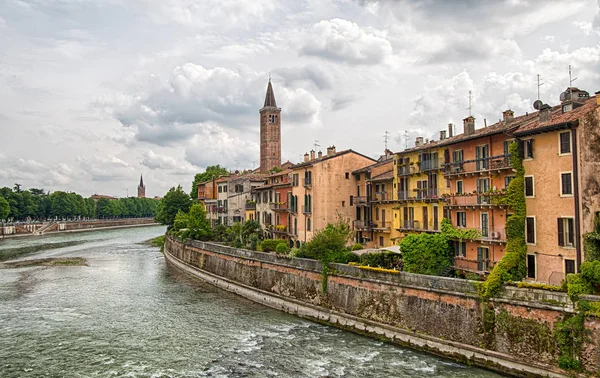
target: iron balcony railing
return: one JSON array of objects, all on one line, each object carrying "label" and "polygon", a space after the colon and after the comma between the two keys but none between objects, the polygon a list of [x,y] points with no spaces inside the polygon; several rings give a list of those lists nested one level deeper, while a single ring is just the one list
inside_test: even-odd
[{"label": "iron balcony railing", "polygon": [[421,161],[419,165],[419,167],[420,171],[424,172],[425,171],[435,170],[439,169],[439,167],[438,160],[428,160],[426,161]]},{"label": "iron balcony railing", "polygon": [[270,203],[270,209],[274,211],[287,211],[288,209],[287,203]]},{"label": "iron balcony railing", "polygon": [[256,208],[256,203],[254,202],[250,203],[246,203],[245,205],[245,209],[248,210],[255,210]]},{"label": "iron balcony railing", "polygon": [[466,195],[462,196],[458,195],[458,196],[447,197],[446,201],[449,206],[478,206],[480,205],[489,206],[494,204],[490,195]]},{"label": "iron balcony railing", "polygon": [[357,206],[366,206],[368,203],[368,197],[366,196],[357,196],[353,198],[353,203]]},{"label": "iron balcony railing", "polygon": [[401,166],[398,166],[398,176],[407,175],[413,174],[418,172],[418,167],[415,165],[405,165]]},{"label": "iron balcony railing", "polygon": [[312,210],[309,206],[303,205],[302,210],[303,214],[311,214]]},{"label": "iron balcony railing", "polygon": [[415,189],[412,191],[398,191],[398,200],[421,200],[438,199],[439,192],[437,188],[428,188],[430,189],[424,188],[426,189]]},{"label": "iron balcony railing", "polygon": [[222,207],[217,207],[217,212],[220,213],[227,213],[227,209],[228,211],[227,207],[220,206]]},{"label": "iron balcony railing", "polygon": [[421,229],[420,225],[421,223],[420,221],[416,220],[404,220],[402,224],[404,229],[419,230]]},{"label": "iron balcony railing", "polygon": [[374,197],[373,197],[372,201],[386,201],[390,199],[391,199],[391,195],[389,199],[387,193],[388,192],[376,192]]},{"label": "iron balcony railing", "polygon": [[443,165],[443,171],[445,176],[459,175],[464,174],[486,171],[506,169],[511,168],[509,159],[509,155],[499,155],[490,157],[449,163]]},{"label": "iron balcony railing", "polygon": [[353,221],[354,228],[357,230],[370,230],[373,224],[374,223],[370,220],[357,220]]},{"label": "iron balcony railing", "polygon": [[312,179],[307,177],[303,179],[303,186],[306,187],[311,187],[312,185]]},{"label": "iron balcony railing", "polygon": [[374,221],[372,225],[372,229],[376,230],[385,231],[390,231],[391,227],[391,221]]}]

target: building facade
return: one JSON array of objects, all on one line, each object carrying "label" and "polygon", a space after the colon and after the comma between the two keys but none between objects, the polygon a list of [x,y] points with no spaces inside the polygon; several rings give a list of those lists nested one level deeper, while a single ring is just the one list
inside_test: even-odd
[{"label": "building facade", "polygon": [[246,218],[246,204],[252,200],[252,192],[265,183],[265,176],[261,174],[249,173],[244,173],[230,176],[228,183],[227,208],[227,214],[230,225],[237,222],[244,222]]}]

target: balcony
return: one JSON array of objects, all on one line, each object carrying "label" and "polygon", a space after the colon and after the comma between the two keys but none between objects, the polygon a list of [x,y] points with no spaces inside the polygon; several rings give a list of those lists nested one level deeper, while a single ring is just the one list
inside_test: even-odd
[{"label": "balcony", "polygon": [[446,198],[446,202],[448,207],[460,208],[478,208],[476,207],[488,208],[493,206],[503,208],[507,206],[499,201],[494,201],[492,196],[488,194],[486,195],[468,194],[470,195],[459,195],[451,196]]},{"label": "balcony", "polygon": [[506,237],[506,231],[504,228],[496,227],[487,227],[489,228],[484,228],[480,230],[481,234],[480,241],[490,244],[498,243],[501,244],[506,243],[507,238]]},{"label": "balcony", "polygon": [[357,197],[353,197],[353,201],[354,205],[359,206],[367,206],[368,204],[368,197],[366,196],[355,196]]},{"label": "balcony", "polygon": [[296,214],[297,212],[297,206],[290,206],[286,209],[288,213],[292,214]]},{"label": "balcony", "polygon": [[407,201],[412,201],[435,202],[439,201],[442,199],[439,197],[438,188],[420,189],[416,188],[411,191],[398,191],[398,200],[402,202]]},{"label": "balcony", "polygon": [[373,231],[384,232],[390,232],[391,228],[391,221],[385,221],[387,222],[379,221],[374,221],[372,225],[372,227]]},{"label": "balcony", "polygon": [[222,207],[217,207],[217,213],[227,213],[228,209],[229,208],[225,207],[221,206]]},{"label": "balcony", "polygon": [[256,210],[256,203],[254,202],[247,202],[245,205],[245,210]]},{"label": "balcony", "polygon": [[302,208],[302,210],[303,214],[307,215],[311,215],[312,211],[312,209],[308,206],[304,205]]},{"label": "balcony", "polygon": [[312,179],[310,178],[304,178],[303,181],[303,186],[306,188],[311,188],[312,186]]},{"label": "balcony", "polygon": [[414,165],[405,165],[401,166],[398,166],[398,176],[403,176],[410,175],[418,173],[418,167]]},{"label": "balcony", "polygon": [[428,160],[424,161],[419,162],[419,169],[421,172],[425,172],[434,170],[438,170],[439,168],[438,160]]},{"label": "balcony", "polygon": [[[435,225],[434,224],[434,229],[430,229],[428,225],[428,224],[422,222],[418,220],[404,220],[400,225],[400,231],[417,232],[426,232],[433,233],[441,231],[438,229],[435,229]],[[439,228],[439,224],[438,227]]]},{"label": "balcony", "polygon": [[392,196],[388,196],[387,192],[376,192],[374,197],[372,199],[373,202],[379,202],[388,201],[392,200]]},{"label": "balcony", "polygon": [[274,211],[287,211],[288,209],[287,203],[278,203],[274,202],[276,203],[270,203],[269,205],[271,210]]},{"label": "balcony", "polygon": [[511,168],[509,159],[509,155],[499,155],[491,157],[458,162],[454,162],[443,165],[443,169],[444,177],[449,178],[458,177],[465,177],[479,175],[486,175],[503,170],[513,169]]},{"label": "balcony", "polygon": [[353,220],[354,229],[360,231],[370,231],[372,227],[373,223],[371,220],[355,220],[354,222]]}]

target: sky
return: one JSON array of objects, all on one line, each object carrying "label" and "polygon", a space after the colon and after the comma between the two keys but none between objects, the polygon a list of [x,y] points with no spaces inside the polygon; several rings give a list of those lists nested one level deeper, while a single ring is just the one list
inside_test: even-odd
[{"label": "sky", "polygon": [[451,123],[462,133],[462,119],[468,115],[468,92],[472,91],[472,111],[478,128],[497,122],[504,109],[513,109],[516,115],[534,111],[532,104],[537,98],[537,74],[541,77],[540,100],[554,106],[569,83],[568,65],[572,66],[574,85],[593,93],[600,90],[600,0],[514,0],[492,1],[464,0],[289,0],[1,0],[0,5],[0,187],[15,185],[77,192],[87,197],[95,193],[118,196],[135,195],[139,177],[143,173],[147,196],[162,196],[171,186],[181,185],[189,191],[194,174],[218,163],[233,170],[257,167],[259,160],[259,114],[270,75],[277,102],[282,109],[282,158],[296,163],[317,141],[323,151],[330,145],[376,157],[384,152],[384,134],[389,132],[388,148],[396,152],[413,145],[416,136],[434,139]]}]

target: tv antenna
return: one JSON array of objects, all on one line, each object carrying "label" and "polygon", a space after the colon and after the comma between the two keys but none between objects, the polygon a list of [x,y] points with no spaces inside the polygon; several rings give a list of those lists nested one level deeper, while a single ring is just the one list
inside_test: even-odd
[{"label": "tv antenna", "polygon": [[234,161],[236,165],[236,171],[238,171],[238,166],[239,162],[237,159],[235,160]]},{"label": "tv antenna", "polygon": [[407,130],[405,130],[405,149],[408,149],[408,138],[409,134]]},{"label": "tv antenna", "polygon": [[578,79],[576,78],[572,78],[572,72],[571,65],[569,65],[569,89],[571,88],[574,81]]},{"label": "tv antenna", "polygon": [[389,133],[388,131],[385,131],[384,136],[383,135],[384,139],[385,151],[389,150],[388,149],[388,145]]},{"label": "tv antenna", "polygon": [[537,74],[537,100],[540,101],[540,87],[545,83],[541,83],[540,80],[540,76],[541,75]]},{"label": "tv antenna", "polygon": [[320,147],[319,140],[315,140],[313,145],[314,147],[314,151],[316,152],[318,147]]},{"label": "tv antenna", "polygon": [[469,90],[468,95],[469,102],[469,106],[468,106],[467,110],[469,110],[469,116],[472,116],[472,92],[473,91]]}]

